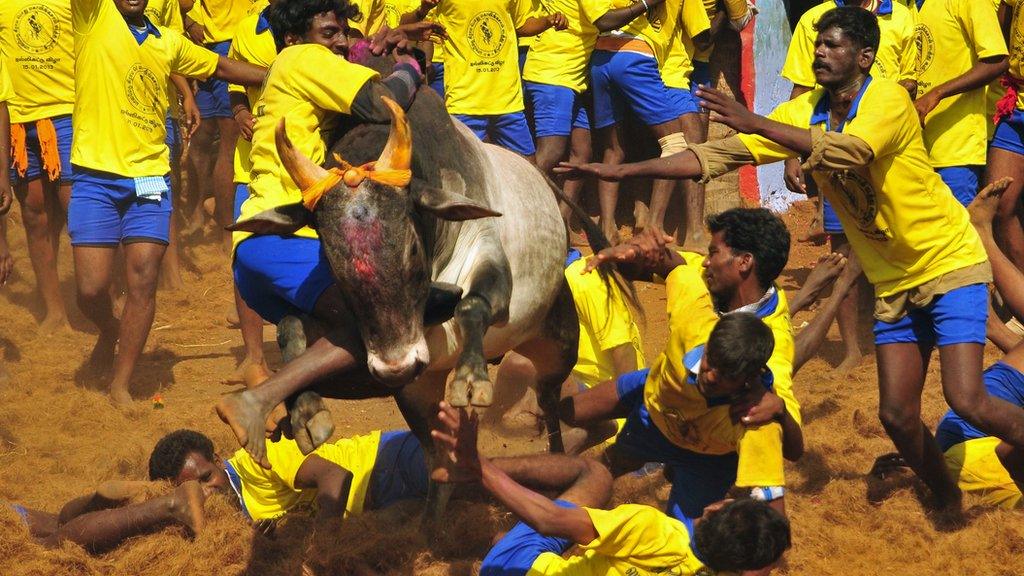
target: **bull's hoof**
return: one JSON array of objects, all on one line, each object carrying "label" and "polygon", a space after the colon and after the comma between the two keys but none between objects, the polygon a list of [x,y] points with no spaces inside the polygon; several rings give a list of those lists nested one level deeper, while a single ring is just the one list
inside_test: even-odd
[{"label": "bull's hoof", "polygon": [[285,364],[289,362],[303,353],[307,346],[307,341],[305,331],[301,319],[294,316],[285,316],[279,323],[277,327],[277,341],[282,354],[282,358]]},{"label": "bull's hoof", "polygon": [[308,454],[327,441],[335,429],[330,413],[326,408],[321,397],[314,392],[306,391],[298,395],[289,412],[291,428],[296,442],[303,454]]},{"label": "bull's hoof", "polygon": [[487,380],[474,382],[471,400],[472,405],[478,407],[487,407],[491,405],[493,401],[493,384]]},{"label": "bull's hoof", "polygon": [[466,407],[469,405],[469,384],[467,381],[458,379],[453,380],[450,388],[448,401],[450,405],[457,408]]}]

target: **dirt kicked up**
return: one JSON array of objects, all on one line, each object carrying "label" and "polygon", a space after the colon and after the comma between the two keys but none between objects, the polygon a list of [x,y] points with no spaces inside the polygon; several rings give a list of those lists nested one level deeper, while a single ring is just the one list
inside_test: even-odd
[{"label": "dirt kicked up", "polygon": [[[229,457],[238,446],[211,410],[219,396],[242,386],[234,371],[242,354],[240,336],[223,320],[232,303],[227,259],[212,245],[185,252],[185,290],[159,293],[156,322],[132,385],[135,405],[120,411],[76,374],[95,340],[82,316],[72,311],[73,331],[38,335],[33,311],[32,280],[16,207],[8,218],[13,253],[18,257],[14,279],[0,291],[0,350],[9,378],[0,385],[0,500],[48,511],[110,479],[145,479],[148,453],[161,435],[186,426],[210,435],[222,456]],[[906,481],[883,487],[867,481],[866,474],[877,456],[894,450],[877,419],[877,379],[871,354],[848,375],[831,371],[843,352],[834,328],[820,354],[796,376],[796,392],[803,405],[807,451],[800,463],[787,465],[787,504],[794,531],[794,544],[781,573],[793,575],[868,574],[1019,575],[1024,565],[1024,512],[983,509],[967,498],[969,526],[954,532],[940,532],[929,517],[917,483]],[[272,537],[256,535],[226,498],[208,499],[206,528],[191,542],[180,527],[133,539],[114,551],[94,557],[71,543],[53,551],[34,543],[12,508],[0,504],[0,573],[5,576],[65,574],[154,575],[202,574],[278,576],[301,574],[475,574],[494,536],[514,522],[508,513],[493,505],[453,501],[448,533],[430,547],[418,529],[419,504],[411,503],[314,529],[313,520],[296,514],[281,523]],[[390,400],[330,403],[339,436],[404,426]],[[653,359],[667,338],[662,287],[639,285],[648,320],[644,333],[647,356]],[[616,484],[615,502],[638,501],[660,506],[668,490],[658,474],[643,478],[625,477]],[[509,434],[485,433],[482,450],[492,454],[530,453],[544,449],[545,443],[526,426]],[[781,285],[788,290],[798,286],[825,248],[795,244]],[[941,397],[937,358],[931,363],[924,398],[925,421],[933,427],[946,408]],[[61,276],[69,309],[74,309],[73,273],[66,239],[61,252]],[[806,228],[808,213],[797,209],[785,217],[792,231]],[[271,364],[279,363],[272,328],[267,326],[265,347]],[[814,313],[813,309],[794,318],[797,329]],[[989,363],[999,356],[991,344],[985,353]],[[155,408],[153,395],[160,394],[163,408]]]}]

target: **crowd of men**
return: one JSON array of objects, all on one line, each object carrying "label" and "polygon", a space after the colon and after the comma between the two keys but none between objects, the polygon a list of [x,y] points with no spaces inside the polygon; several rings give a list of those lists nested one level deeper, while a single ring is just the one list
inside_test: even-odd
[{"label": "crowd of men", "polygon": [[[763,118],[715,87],[709,62],[720,31],[747,27],[757,9],[741,0],[7,0],[0,5],[0,215],[18,198],[46,330],[60,329],[67,317],[57,278],[57,246],[66,220],[73,253],[78,308],[100,331],[85,373],[107,383],[114,403],[131,404],[130,382],[155,316],[157,281],[180,282],[175,248],[182,234],[200,227],[207,203],[233,274],[238,325],[245,343],[248,391],[227,397],[216,408],[245,447],[223,460],[203,433],[180,429],[159,441],[150,457],[149,480],[174,483],[171,493],[147,481],[110,481],[52,513],[11,504],[41,543],[76,542],[92,552],[112,549],[131,536],[174,524],[201,531],[204,498],[217,490],[233,497],[247,519],[264,530],[284,513],[313,510],[319,519],[337,518],[427,495],[429,482],[475,482],[521,520],[483,559],[483,574],[769,573],[790,546],[784,462],[800,459],[805,443],[793,375],[814,354],[835,318],[847,349],[841,371],[862,359],[856,323],[869,285],[873,290],[881,422],[899,452],[878,458],[874,475],[909,468],[927,485],[944,520],[958,524],[965,490],[1003,507],[1019,505],[1024,476],[1024,345],[988,303],[1024,318],[1024,226],[1019,202],[1024,180],[1024,4],[1019,0],[827,0],[797,21],[782,75],[794,83],[790,99]],[[580,322],[579,358],[558,405],[568,453],[490,459],[477,451],[478,415],[442,402],[434,418],[433,451],[408,431],[388,431],[337,440],[252,437],[247,431],[288,426],[283,403],[325,375],[340,375],[365,361],[341,343],[318,357],[317,370],[271,372],[263,356],[263,325],[302,315],[336,327],[352,321],[315,229],[305,225],[285,234],[220,229],[310,197],[279,153],[282,140],[316,164],[324,164],[339,133],[358,123],[385,123],[431,88],[442,97],[447,111],[481,139],[520,154],[562,186],[565,224],[588,179],[596,179],[602,231],[614,244],[589,258],[570,249],[564,270]],[[790,234],[780,217],[760,208],[737,208],[704,218],[704,183],[741,166],[783,161],[787,187],[819,198],[820,213],[805,239],[829,238],[831,249],[798,292],[788,297],[775,283],[789,259]],[[628,281],[665,283],[669,332],[663,351],[648,365],[624,290],[596,270],[611,262]],[[630,503],[607,510],[614,477],[650,466],[660,463],[671,488],[665,512]],[[534,412],[529,361],[510,353],[497,371],[498,390],[518,390],[523,396],[498,397],[488,419]],[[630,239],[618,242],[619,183],[634,178],[653,178],[651,198]],[[933,433],[921,417],[921,394],[932,349],[939,349],[944,395],[951,408]],[[659,157],[627,164],[624,124],[647,126],[660,147]],[[678,186],[686,211],[676,236],[665,235],[667,206]],[[809,324],[795,335],[790,316],[814,304],[830,285],[833,291]],[[12,271],[5,228],[0,228],[0,285]],[[121,260],[125,298],[118,317],[111,294]],[[363,65],[369,53],[394,58],[386,75]],[[1006,352],[996,365],[982,367],[986,338]],[[707,143],[711,119],[737,134]],[[430,452],[447,456],[447,467],[429,471]],[[408,183],[408,175],[382,169],[379,179]]]}]

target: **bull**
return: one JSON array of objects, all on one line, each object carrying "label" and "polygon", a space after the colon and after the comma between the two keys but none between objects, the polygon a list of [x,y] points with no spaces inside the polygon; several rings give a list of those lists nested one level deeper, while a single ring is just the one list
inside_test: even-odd
[{"label": "bull", "polygon": [[[575,364],[579,329],[574,304],[563,274],[567,243],[565,225],[559,213],[553,184],[522,156],[481,141],[461,123],[453,122],[435,92],[422,90],[406,115],[399,105],[386,99],[392,118],[390,125],[363,124],[352,128],[335,145],[325,169],[295,151],[286,133],[283,119],[277,130],[276,145],[284,166],[303,193],[303,203],[272,209],[237,223],[229,229],[286,235],[307,224],[317,229],[337,283],[346,300],[365,351],[370,382],[332,382],[315,388],[322,395],[344,398],[393,395],[406,420],[425,447],[430,447],[430,424],[453,371],[447,399],[454,406],[488,407],[493,397],[486,364],[513,350],[532,361],[537,371],[538,397],[553,452],[562,449],[556,408],[562,384]],[[304,452],[327,440],[334,429],[315,392],[305,391],[290,409],[292,428]],[[455,285],[462,291],[451,320],[426,329],[422,319],[431,282]],[[246,449],[259,461],[263,460],[262,423],[249,431]],[[283,329],[288,357],[301,352],[303,336]],[[608,245],[598,229],[585,218],[596,250]]]}]

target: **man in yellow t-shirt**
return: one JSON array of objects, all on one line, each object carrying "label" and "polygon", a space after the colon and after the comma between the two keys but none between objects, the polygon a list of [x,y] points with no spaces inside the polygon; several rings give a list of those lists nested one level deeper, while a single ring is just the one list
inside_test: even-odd
[{"label": "man in yellow t-shirt", "polygon": [[914,103],[924,127],[924,139],[931,163],[960,203],[966,206],[977,192],[986,160],[986,87],[1007,70],[1007,49],[995,11],[989,0],[928,0],[919,6],[916,42],[918,49],[918,83],[920,96]]},{"label": "man in yellow t-shirt", "polygon": [[904,88],[894,82],[869,76],[880,34],[875,16],[859,8],[839,7],[819,19],[818,55],[815,70],[819,88],[781,105],[767,118],[758,116],[720,92],[711,89],[698,92],[707,106],[741,135],[696,147],[672,157],[616,167],[602,165],[566,166],[566,172],[616,179],[665,175],[708,179],[743,165],[768,163],[803,155],[823,194],[833,201],[855,253],[876,293],[875,336],[880,378],[882,423],[902,455],[933,491],[941,508],[959,510],[962,495],[942,465],[942,452],[920,420],[920,398],[928,355],[921,352],[937,346],[942,364],[959,368],[943,372],[943,388],[948,404],[982,429],[1017,447],[1024,447],[1024,410],[994,400],[984,389],[981,374],[988,305],[986,284],[992,277],[984,247],[962,208],[929,164],[918,116]]},{"label": "man in yellow t-shirt", "polygon": [[[1019,450],[996,437],[986,434],[951,409],[941,419],[936,430],[936,440],[944,452],[946,465],[962,491],[978,496],[985,505],[1013,508],[1021,505],[1024,486],[1024,458]],[[997,244],[993,233],[993,222],[1001,199],[996,189],[982,190],[969,207],[972,222],[981,236],[992,265],[996,286],[1009,308],[1018,319],[1024,317],[1024,274],[1003,252]],[[1024,407],[1024,346],[1018,343],[998,361],[986,369],[983,375],[984,384],[989,394],[1015,406]],[[872,470],[873,474],[882,478],[898,469],[906,467],[905,461],[896,454],[889,454],[878,458]],[[1004,180],[997,186],[1004,187],[1008,183]]]},{"label": "man in yellow t-shirt", "polygon": [[74,105],[74,36],[71,31],[71,0],[11,0],[0,3],[0,57],[4,60],[15,93],[8,104],[13,132],[13,140],[11,181],[20,204],[28,251],[44,310],[40,329],[46,334],[66,325],[66,309],[60,290],[57,268],[57,239],[65,221],[71,185],[72,110]]},{"label": "man in yellow t-shirt", "polygon": [[1019,268],[1024,269],[1024,227],[1021,220],[1020,197],[1024,187],[1024,4],[1018,0],[1003,0],[1000,13],[1001,27],[1007,34],[1010,67],[1000,80],[1007,86],[1005,95],[998,99],[995,109],[995,129],[989,145],[987,164],[988,182],[994,182],[1004,177],[1012,177],[1013,181],[1001,199],[999,212],[995,224],[1002,248]]},{"label": "man in yellow t-shirt", "polygon": [[[136,360],[141,352],[154,316],[157,273],[169,238],[171,203],[168,193],[169,152],[165,142],[167,99],[170,74],[201,78],[213,76],[248,85],[261,83],[265,72],[257,68],[231,61],[192,44],[179,33],[153,25],[144,15],[147,2],[135,3],[124,0],[73,0],[71,4],[72,30],[75,36],[76,96],[73,123],[75,135],[70,157],[76,171],[68,213],[68,227],[74,253],[79,307],[100,330],[99,338],[85,369],[97,378],[113,365],[109,382],[112,399],[119,404],[131,403],[128,387]],[[109,294],[114,259],[119,245],[123,245],[128,270],[126,303],[120,321],[114,317]]]},{"label": "man in yellow t-shirt", "polygon": [[[477,419],[442,402],[438,416],[439,426],[433,433],[436,442],[447,450],[454,463],[449,480],[476,481],[520,520],[486,555],[480,569],[481,576],[571,575],[580,576],[625,576],[637,574],[675,574],[685,576],[757,570],[760,575],[770,572],[791,544],[789,522],[778,512],[762,502],[749,499],[711,504],[691,521],[679,521],[645,505],[627,504],[603,511],[611,493],[611,476],[593,460],[557,454],[544,454],[492,460],[478,453]],[[523,485],[517,476],[530,477],[532,486],[560,490],[555,501]],[[566,558],[562,555],[577,544],[583,553]]]},{"label": "man in yellow t-shirt", "polygon": [[529,0],[442,0],[435,9],[436,20],[448,30],[449,38],[442,47],[445,70],[444,95],[447,111],[465,124],[480,138],[533,159],[535,148],[526,118],[518,62],[517,37],[533,36],[553,27],[560,30],[565,28],[565,18],[559,14],[536,16]]},{"label": "man in yellow t-shirt", "polygon": [[226,461],[216,455],[212,441],[200,432],[184,429],[170,433],[157,442],[149,458],[149,480],[170,480],[176,485],[196,479],[207,491],[218,491],[234,495],[249,519],[255,523],[274,520],[287,513],[316,508],[318,515],[325,518],[360,514],[364,511],[381,509],[401,500],[426,498],[428,474],[424,452],[416,437],[409,431],[372,432],[323,444],[309,455],[304,455],[293,440],[282,438],[276,441],[266,440],[267,456],[273,468],[265,469],[240,448]]}]

